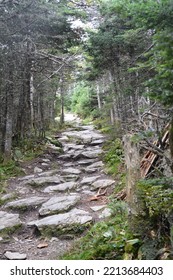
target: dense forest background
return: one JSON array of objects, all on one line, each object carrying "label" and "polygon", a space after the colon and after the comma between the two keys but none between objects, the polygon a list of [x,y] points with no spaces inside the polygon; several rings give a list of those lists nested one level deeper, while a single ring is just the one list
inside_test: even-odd
[{"label": "dense forest background", "polygon": [[[173,9],[173,0],[100,0],[96,1],[34,0],[0,0],[0,160],[2,165],[16,159],[20,152],[25,153],[27,149],[36,147],[45,139],[47,130],[58,125],[55,117],[59,116],[60,126],[64,124],[64,111],[73,111],[82,118],[94,121],[96,127],[109,135],[111,140],[111,157],[108,153],[106,160],[112,172],[117,173],[117,163],[129,160],[126,156],[122,156],[122,147],[124,142],[123,155],[128,152],[127,138],[132,144],[132,148],[137,149],[141,158],[147,152],[154,157],[152,163],[142,166],[142,181],[136,182],[139,177],[134,178],[135,184],[139,185],[137,193],[130,199],[129,204],[136,213],[131,221],[131,228],[135,227],[137,236],[141,236],[147,240],[150,250],[145,248],[146,258],[151,258],[151,250],[163,248],[157,255],[168,252],[166,256],[171,258],[173,239],[173,192],[172,188],[173,154]],[[136,237],[129,246],[127,253],[128,257],[133,254],[140,242]],[[140,164],[136,158],[137,165],[133,167],[137,169]],[[135,208],[136,199],[140,207]]]}]

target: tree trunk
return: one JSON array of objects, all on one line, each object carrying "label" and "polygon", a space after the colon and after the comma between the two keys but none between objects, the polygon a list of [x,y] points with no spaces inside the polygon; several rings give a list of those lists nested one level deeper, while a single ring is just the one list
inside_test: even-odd
[{"label": "tree trunk", "polygon": [[127,169],[126,187],[127,191],[127,201],[130,209],[130,213],[136,215],[139,211],[139,207],[137,199],[136,190],[136,184],[137,182],[140,178],[140,169],[139,150],[137,144],[133,143],[131,139],[132,135],[128,134],[126,136],[125,134],[123,141],[124,141],[125,161]]},{"label": "tree trunk", "polygon": [[64,84],[64,80],[63,77],[60,81],[60,94],[61,106],[61,110],[60,123],[61,125],[64,124],[64,118],[65,120],[64,111],[64,87],[63,82]]},{"label": "tree trunk", "polygon": [[9,73],[8,82],[6,90],[6,121],[5,132],[4,151],[4,161],[6,162],[10,160],[11,158],[12,141],[13,131],[13,78],[12,71],[12,67],[11,65]]},{"label": "tree trunk", "polygon": [[100,94],[99,81],[97,81],[96,84],[96,89],[97,97],[98,107],[100,111],[102,107],[101,102]]}]

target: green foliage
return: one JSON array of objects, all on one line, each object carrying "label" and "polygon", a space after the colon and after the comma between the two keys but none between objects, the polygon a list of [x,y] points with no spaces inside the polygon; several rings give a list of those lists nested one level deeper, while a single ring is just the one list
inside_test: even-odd
[{"label": "green foliage", "polygon": [[116,175],[120,172],[120,169],[122,172],[123,154],[123,150],[121,140],[117,138],[113,141],[109,141],[105,144],[104,149],[105,153],[104,160],[106,164],[108,171],[109,174]]},{"label": "green foliage", "polygon": [[9,163],[0,164],[0,181],[2,180],[6,180],[11,177],[20,175],[21,174],[22,174],[21,170],[19,166],[17,166],[16,162],[11,160],[12,161],[7,162]]},{"label": "green foliage", "polygon": [[72,111],[76,113],[80,116],[84,118],[85,118],[91,115],[92,109],[93,111],[95,107],[93,103],[92,96],[92,91],[91,87],[83,83],[81,83],[77,85],[72,96]]},{"label": "green foliage", "polygon": [[63,257],[63,259],[69,259],[73,260],[80,259],[86,260],[105,259],[114,259],[118,260],[127,259],[135,259],[137,256],[138,247],[140,246],[140,240],[138,239],[134,238],[133,234],[129,231],[127,217],[127,207],[126,203],[120,202],[115,201],[112,208],[113,212],[111,217],[107,220],[96,223],[79,242],[76,242],[74,249]]},{"label": "green foliage", "polygon": [[138,190],[140,198],[141,199],[145,202],[145,206],[148,214],[150,218],[162,216],[168,217],[172,212],[173,210],[173,178],[165,179],[167,178],[164,178],[160,179],[155,179],[143,181],[138,182]]}]

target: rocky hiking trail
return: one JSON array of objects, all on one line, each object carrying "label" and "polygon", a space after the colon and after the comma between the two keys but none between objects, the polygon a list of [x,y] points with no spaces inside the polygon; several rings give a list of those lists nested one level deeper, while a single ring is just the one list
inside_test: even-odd
[{"label": "rocky hiking trail", "polygon": [[59,154],[59,148],[52,144],[49,144],[45,152],[26,167],[27,175],[9,180],[6,194],[1,195],[1,199],[4,203],[0,208],[0,259],[28,259],[32,260],[49,259],[57,259],[66,252],[73,246],[75,240],[87,231],[88,226],[110,215],[110,210],[107,205],[109,196],[115,184],[114,180],[108,176],[104,170],[104,165],[101,159],[102,149],[102,145],[105,140],[104,136],[94,129],[93,124],[85,126],[77,122],[74,128],[70,128],[63,132],[54,136],[62,143],[63,152]]}]

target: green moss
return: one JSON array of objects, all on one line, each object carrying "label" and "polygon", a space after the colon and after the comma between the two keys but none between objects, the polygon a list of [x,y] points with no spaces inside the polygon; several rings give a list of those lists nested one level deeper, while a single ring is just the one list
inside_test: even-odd
[{"label": "green moss", "polygon": [[58,236],[56,237],[63,236],[69,236],[73,237],[84,232],[85,230],[91,226],[91,223],[87,223],[83,225],[76,224],[70,225],[68,226],[70,227],[55,226],[57,227],[53,226],[54,227],[49,226],[43,227],[40,231],[43,236],[47,237]]}]

